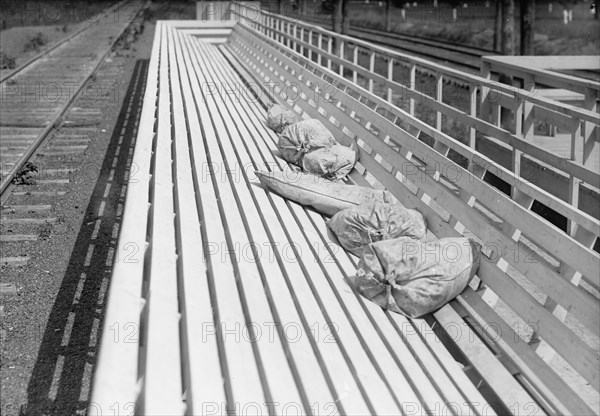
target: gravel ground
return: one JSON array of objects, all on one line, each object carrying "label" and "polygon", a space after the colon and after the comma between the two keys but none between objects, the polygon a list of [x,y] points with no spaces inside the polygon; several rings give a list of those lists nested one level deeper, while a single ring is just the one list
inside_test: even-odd
[{"label": "gravel ground", "polygon": [[[125,190],[126,176],[133,148],[154,32],[153,18],[193,18],[195,3],[170,4],[153,2],[146,14],[145,30],[135,39],[125,37],[94,76],[94,83],[118,83],[107,97],[78,99],[74,107],[100,109],[101,118],[85,128],[91,140],[85,152],[76,159],[79,168],[69,175],[70,182],[60,188],[67,193],[44,201],[30,195],[10,198],[8,204],[40,203],[53,204],[47,217],[57,217],[56,223],[31,226],[15,226],[14,233],[38,233],[39,241],[2,246],[2,256],[27,254],[31,259],[25,267],[2,267],[2,283],[13,283],[17,293],[3,293],[0,297],[2,307],[0,384],[1,415],[64,415],[85,414],[89,401],[91,382],[96,359],[99,333],[102,327],[104,296],[108,286]],[[49,185],[38,184],[34,186],[19,186],[18,191],[47,190]],[[69,124],[69,120],[82,120],[67,114],[62,130],[78,126]],[[8,224],[2,224],[3,232],[7,231]]]}]

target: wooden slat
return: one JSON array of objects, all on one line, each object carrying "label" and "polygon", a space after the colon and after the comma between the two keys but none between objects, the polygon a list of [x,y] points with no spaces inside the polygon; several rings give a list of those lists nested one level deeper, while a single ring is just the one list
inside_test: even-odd
[{"label": "wooden slat", "polygon": [[[131,324],[139,338],[140,314],[145,301],[140,295],[142,290],[144,255],[146,250],[147,216],[149,205],[150,167],[154,134],[155,115],[158,90],[158,65],[160,50],[161,23],[156,28],[148,72],[148,80],[144,96],[140,123],[132,162],[137,166],[139,174],[129,179],[127,194],[123,216],[127,221],[127,226],[121,227],[115,264],[108,296],[109,302],[105,312],[102,342],[95,374],[91,402],[95,405],[90,407],[105,412],[115,403],[125,404],[137,402],[139,393],[138,380],[138,370],[139,348],[138,342],[124,342],[122,335],[125,330],[124,325]],[[119,336],[115,342],[115,328]]]},{"label": "wooden slat", "polygon": [[153,415],[174,414],[184,414],[179,331],[180,320],[178,300],[177,273],[177,259],[174,224],[175,210],[173,198],[171,104],[169,80],[169,60],[172,55],[172,47],[167,37],[168,25],[163,24],[156,29],[161,32],[161,54],[158,73],[159,79],[156,141],[153,168],[151,209],[149,217],[151,236],[147,263],[149,268],[145,275],[147,292],[147,301],[144,312],[143,333],[145,337],[142,340],[144,346],[142,400],[139,408],[143,414]]},{"label": "wooden slat", "polygon": [[187,391],[186,402],[188,415],[209,411],[215,408],[223,409],[227,402],[223,383],[218,382],[222,377],[216,326],[213,316],[209,271],[205,260],[207,256],[200,225],[203,221],[203,213],[198,207],[195,195],[197,190],[204,195],[210,195],[211,189],[203,182],[195,182],[192,154],[188,141],[188,128],[190,137],[202,137],[196,113],[192,111],[186,111],[187,106],[192,110],[194,105],[188,78],[184,76],[186,70],[181,51],[174,44],[176,59],[170,58],[171,69],[172,107],[175,141],[175,154],[176,206],[177,212],[176,223],[179,252],[179,293],[182,316],[181,330],[183,343],[182,356],[184,379]]}]

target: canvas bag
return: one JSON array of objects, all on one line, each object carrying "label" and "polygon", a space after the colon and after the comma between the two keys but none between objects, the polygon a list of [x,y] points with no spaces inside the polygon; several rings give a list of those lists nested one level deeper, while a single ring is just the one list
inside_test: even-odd
[{"label": "canvas bag", "polygon": [[472,239],[462,238],[445,238],[434,241],[419,241],[406,237],[382,241],[370,244],[364,248],[353,284],[362,295],[386,309],[403,314],[412,318],[417,318],[439,309],[462,292],[476,272],[479,265],[481,245]]},{"label": "canvas bag", "polygon": [[267,126],[271,129],[277,133],[281,133],[287,126],[295,123],[300,121],[300,117],[292,110],[280,105],[272,103],[269,108],[267,114]]},{"label": "canvas bag", "polygon": [[287,126],[282,132],[279,138],[277,146],[283,158],[287,161],[298,166],[302,166],[302,159],[306,153],[316,150],[333,146],[336,142],[332,134],[319,120],[313,119],[307,119]]},{"label": "canvas bag", "polygon": [[261,183],[269,189],[285,198],[292,200],[300,204],[312,207],[319,212],[327,216],[331,216],[344,209],[367,202],[393,202],[398,203],[394,196],[387,191],[329,181],[323,178],[310,174],[288,170],[284,171],[265,172],[261,171],[255,172]]},{"label": "canvas bag", "polygon": [[347,147],[337,143],[331,147],[319,149],[308,153],[302,158],[302,167],[304,171],[329,179],[341,179],[348,175],[358,160],[358,151],[355,143],[352,147]]},{"label": "canvas bag", "polygon": [[336,236],[343,248],[360,257],[365,246],[374,242],[405,236],[420,240],[425,237],[427,230],[424,218],[418,211],[406,208],[398,204],[374,202],[367,202],[341,211],[334,215],[326,224]]}]

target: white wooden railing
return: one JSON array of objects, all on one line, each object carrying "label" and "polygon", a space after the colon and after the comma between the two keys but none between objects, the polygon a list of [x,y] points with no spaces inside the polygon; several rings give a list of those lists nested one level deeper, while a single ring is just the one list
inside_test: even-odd
[{"label": "white wooden railing", "polygon": [[[593,149],[598,147],[600,116],[597,112],[576,107],[552,100],[528,90],[464,72],[351,37],[332,32],[315,25],[253,8],[238,3],[232,5],[232,14],[260,32],[303,55],[316,64],[332,70],[399,107],[412,116],[426,122],[431,129],[407,118],[408,125],[431,137],[438,131],[443,131],[459,141],[490,156],[499,151],[508,152],[510,163],[501,163],[524,180],[530,181],[578,208],[582,199],[588,199],[583,208],[594,206],[600,186],[600,174],[584,164]],[[571,158],[564,158],[531,142],[535,127],[543,124],[551,124],[571,134]],[[562,179],[540,177],[549,168]],[[584,147],[577,144],[586,135],[589,139],[591,127],[595,132]]]}]

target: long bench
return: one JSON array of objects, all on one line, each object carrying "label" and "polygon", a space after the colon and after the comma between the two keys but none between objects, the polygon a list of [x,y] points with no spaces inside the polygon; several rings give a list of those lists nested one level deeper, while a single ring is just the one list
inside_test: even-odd
[{"label": "long bench", "polygon": [[[583,277],[598,285],[598,254],[482,180],[487,170],[500,174],[525,197],[535,195],[560,210],[579,230],[578,237],[597,238],[600,233],[599,221],[520,178],[484,156],[438,131],[434,143],[425,144],[398,126],[410,116],[373,94],[242,23],[164,21],[157,24],[144,103],[106,310],[99,358],[89,410],[90,414],[196,415],[203,414],[341,414],[357,415],[472,414],[592,414],[598,390],[598,346],[600,303],[590,287],[578,285]],[[276,154],[277,136],[265,126],[267,102],[289,102],[301,116],[322,119],[342,144],[359,137],[360,161],[348,182],[386,188],[406,205],[419,209],[426,218],[432,237],[467,235],[480,239],[485,253],[477,277],[461,296],[425,319],[414,320],[383,310],[354,292],[347,282],[356,270],[357,258],[344,252],[328,234],[323,216],[261,188],[254,171],[291,169]],[[546,363],[535,344],[543,344],[559,357]],[[469,171],[451,160],[450,151],[469,159]],[[551,300],[558,305],[553,314],[544,304]],[[558,319],[562,310],[569,319]]]}]

